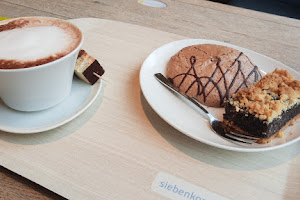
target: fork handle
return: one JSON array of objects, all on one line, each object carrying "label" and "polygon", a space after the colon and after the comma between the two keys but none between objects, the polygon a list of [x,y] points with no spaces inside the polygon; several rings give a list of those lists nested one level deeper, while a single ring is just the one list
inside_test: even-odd
[{"label": "fork handle", "polygon": [[156,73],[155,76],[159,82],[175,93],[187,99],[194,104],[208,115],[210,115],[208,111],[203,107],[197,99],[190,97],[179,92],[177,88],[163,75],[160,73]]},{"label": "fork handle", "polygon": [[196,98],[192,97],[192,98],[188,96],[187,97],[188,99],[203,111],[208,115],[210,115],[210,114],[201,104]]}]

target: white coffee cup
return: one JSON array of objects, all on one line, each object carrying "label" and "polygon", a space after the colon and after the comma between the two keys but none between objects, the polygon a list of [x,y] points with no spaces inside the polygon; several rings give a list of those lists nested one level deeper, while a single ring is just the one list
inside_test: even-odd
[{"label": "white coffee cup", "polygon": [[[37,111],[46,109],[56,105],[61,102],[70,94],[74,71],[75,64],[78,54],[83,42],[83,37],[82,33],[75,25],[63,20],[52,18],[34,17],[28,18],[17,18],[23,20],[32,19],[53,20],[62,24],[66,29],[66,26],[70,26],[78,31],[80,37],[77,45],[72,50],[62,57],[50,62],[36,66],[32,66],[27,68],[7,69],[0,69],[0,96],[4,103],[11,108],[21,111]],[[0,26],[8,22],[0,22]],[[13,19],[12,21],[17,19]]]}]

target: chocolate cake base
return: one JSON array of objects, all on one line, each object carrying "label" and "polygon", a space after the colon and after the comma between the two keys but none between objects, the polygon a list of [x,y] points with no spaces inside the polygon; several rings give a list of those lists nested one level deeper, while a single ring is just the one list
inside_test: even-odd
[{"label": "chocolate cake base", "polygon": [[225,107],[224,122],[231,127],[244,134],[255,136],[263,139],[260,143],[270,142],[267,140],[277,135],[276,134],[281,130],[292,121],[293,121],[299,117],[300,109],[300,104],[296,104],[291,108],[285,111],[277,118],[268,123],[264,120],[261,120],[253,115],[245,111],[241,111],[237,112],[236,107],[227,102]]}]

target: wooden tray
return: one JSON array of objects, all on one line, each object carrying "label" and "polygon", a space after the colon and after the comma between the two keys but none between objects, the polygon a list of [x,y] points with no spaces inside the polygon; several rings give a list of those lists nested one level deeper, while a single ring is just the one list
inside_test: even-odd
[{"label": "wooden tray", "polygon": [[76,24],[83,30],[85,37],[83,48],[92,55],[97,58],[106,70],[103,80],[103,87],[98,97],[91,107],[73,121],[53,130],[36,134],[22,135],[0,132],[0,164],[9,169],[69,199],[166,199],[168,195],[161,194],[153,189],[153,184],[157,177],[168,175],[172,176],[215,194],[231,199],[252,199],[258,194],[260,199],[281,199],[295,195],[299,185],[295,184],[297,177],[292,176],[299,173],[297,165],[288,165],[288,161],[296,157],[299,165],[299,142],[284,149],[256,154],[235,152],[223,150],[203,144],[185,136],[173,128],[164,121],[151,109],[140,90],[139,79],[139,71],[143,62],[150,53],[157,48],[174,40],[185,39],[181,36],[139,26],[113,21],[99,19],[83,18],[70,21]]}]

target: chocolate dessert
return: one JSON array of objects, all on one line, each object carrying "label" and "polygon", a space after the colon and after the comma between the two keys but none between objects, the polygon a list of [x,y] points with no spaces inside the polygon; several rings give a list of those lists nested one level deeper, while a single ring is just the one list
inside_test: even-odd
[{"label": "chocolate dessert", "polygon": [[235,94],[226,102],[224,118],[225,123],[240,133],[255,136],[261,138],[257,143],[266,143],[271,141],[276,135],[281,136],[281,130],[285,128],[288,124],[297,119],[300,115],[300,81],[294,79],[291,74],[284,70],[275,69],[275,71],[266,75],[259,81],[249,88],[245,88],[239,91]]},{"label": "chocolate dessert", "polygon": [[75,67],[75,73],[79,78],[88,83],[92,85],[101,77],[104,73],[105,72],[103,68],[96,59],[88,54],[87,53],[87,52],[81,49],[78,56]]},{"label": "chocolate dessert", "polygon": [[261,78],[261,75],[257,66],[253,64],[251,60],[243,53],[235,49],[219,45],[211,44],[203,44],[199,45],[189,46],[184,48],[171,58],[167,65],[166,74],[167,78],[177,87],[178,87],[180,92],[184,93],[189,96],[197,98],[200,102],[208,106],[219,107],[224,106],[224,101],[230,98],[235,93],[242,88],[250,86]]}]

